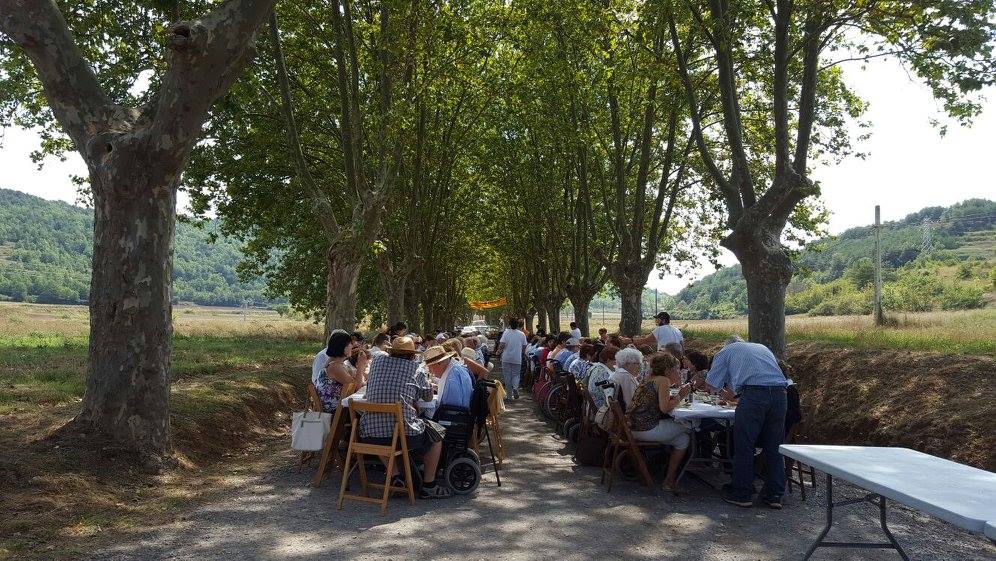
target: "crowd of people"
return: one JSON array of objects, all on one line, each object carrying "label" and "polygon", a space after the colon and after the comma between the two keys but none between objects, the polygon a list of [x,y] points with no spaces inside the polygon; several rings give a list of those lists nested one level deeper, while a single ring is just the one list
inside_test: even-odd
[{"label": "crowd of people", "polygon": [[[606,406],[605,381],[612,387],[635,439],[670,446],[663,488],[674,492],[678,473],[693,436],[712,448],[712,433],[732,429],[732,462],[732,480],[726,487],[725,501],[744,507],[753,506],[755,449],[760,448],[765,461],[764,486],[758,495],[762,504],[779,509],[785,488],[784,466],[778,448],[793,424],[802,419],[788,366],[762,345],[731,337],[714,357],[686,348],[684,337],[665,311],[655,317],[657,325],[648,335],[629,338],[600,329],[596,337],[586,339],[573,321],[569,331],[547,334],[541,328],[530,334],[520,319],[510,318],[492,353],[486,335],[478,331],[449,332],[441,330],[430,340],[411,333],[402,322],[379,334],[368,345],[362,333],[335,330],[313,361],[312,380],[325,410],[332,413],[340,404],[344,388],[366,386],[364,399],[376,403],[402,402],[409,449],[424,457],[425,471],[421,496],[431,498],[449,497],[449,491],[434,481],[445,429],[419,413],[418,403],[438,396],[438,404],[469,408],[476,379],[490,379],[495,357],[507,392],[505,400],[516,400],[529,384],[523,374],[534,376],[545,370],[552,374],[569,374],[589,392],[596,407]],[[694,434],[687,423],[673,417],[672,413],[692,391],[707,391],[736,409],[733,428],[706,419]],[[370,413],[362,417],[358,434],[363,441],[381,443],[392,437],[393,421],[388,414]]]},{"label": "crowd of people", "polygon": [[[478,331],[455,333],[439,332],[435,338],[426,340],[416,334],[410,334],[404,322],[376,335],[369,345],[362,333],[337,329],[332,332],[325,347],[313,359],[312,380],[326,412],[334,412],[346,396],[343,391],[346,387],[365,388],[363,400],[373,403],[401,403],[409,452],[422,458],[424,469],[420,494],[421,498],[444,498],[450,496],[450,490],[436,482],[436,473],[440,460],[445,429],[430,418],[431,414],[420,413],[419,404],[431,401],[438,395],[438,407],[451,406],[470,409],[476,379],[489,378],[491,369],[486,337]],[[360,417],[358,434],[361,441],[376,444],[390,444],[395,424],[392,414],[370,412]],[[392,484],[402,488],[404,483],[396,465]]]},{"label": "crowd of people", "polygon": [[[503,376],[516,399],[523,372],[528,371],[534,376],[545,370],[550,373],[569,373],[588,390],[596,407],[606,406],[605,382],[611,384],[634,437],[638,440],[662,443],[670,447],[664,484],[666,490],[675,491],[678,473],[694,432],[687,423],[670,415],[693,390],[715,394],[721,403],[736,409],[732,432],[733,451],[722,451],[732,455],[733,467],[731,482],[725,486],[725,501],[738,506],[752,507],[755,449],[760,447],[765,462],[764,485],[759,494],[760,502],[772,508],[780,508],[785,488],[784,466],[778,448],[793,425],[801,419],[796,391],[791,382],[789,368],[764,346],[732,336],[714,357],[686,348],[683,333],[672,324],[669,313],[663,312],[655,316],[657,325],[649,334],[630,338],[608,333],[603,327],[595,338],[582,338],[576,324],[572,322],[570,331],[548,334],[538,327],[535,334],[528,334],[518,319],[511,319],[499,342]],[[694,434],[711,451],[712,435],[728,427],[706,418]]]}]

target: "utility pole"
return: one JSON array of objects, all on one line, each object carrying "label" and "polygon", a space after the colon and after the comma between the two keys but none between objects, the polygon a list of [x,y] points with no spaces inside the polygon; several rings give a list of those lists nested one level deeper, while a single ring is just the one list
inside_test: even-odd
[{"label": "utility pole", "polygon": [[882,268],[881,245],[881,234],[880,205],[875,205],[875,264],[874,287],[874,319],[876,327],[884,325],[884,316],[882,306]]}]

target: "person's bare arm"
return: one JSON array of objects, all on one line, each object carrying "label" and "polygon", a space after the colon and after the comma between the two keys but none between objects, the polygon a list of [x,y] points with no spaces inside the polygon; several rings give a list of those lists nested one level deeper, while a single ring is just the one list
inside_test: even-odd
[{"label": "person's bare arm", "polygon": [[688,395],[691,390],[691,386],[687,384],[682,385],[679,389],[677,397],[670,397],[670,391],[671,385],[670,380],[664,377],[659,377],[654,381],[658,391],[659,407],[662,413],[669,414],[678,404],[684,397]]}]

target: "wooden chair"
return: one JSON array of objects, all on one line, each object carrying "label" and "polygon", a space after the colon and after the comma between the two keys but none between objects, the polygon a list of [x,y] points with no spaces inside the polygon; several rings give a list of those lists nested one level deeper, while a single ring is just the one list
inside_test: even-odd
[{"label": "wooden chair", "polygon": [[[315,386],[312,382],[308,382],[308,407],[311,411],[322,412],[323,410],[323,406]],[[315,452],[306,451],[301,453],[299,457],[298,468],[300,471],[304,464],[309,463],[315,456]]]},{"label": "wooden chair", "polygon": [[[357,401],[350,404],[349,415],[352,427],[343,469],[343,475],[338,500],[338,509],[342,510],[345,499],[367,502],[381,505],[380,514],[386,514],[388,500],[391,492],[407,492],[410,504],[414,504],[415,498],[411,467],[401,403],[384,404],[361,402]],[[369,414],[373,413],[394,415],[395,419],[391,445],[377,445],[360,442],[358,436],[358,413]],[[384,484],[368,483],[365,462],[366,456],[374,456],[380,458],[388,458]],[[363,495],[346,494],[350,473],[354,467],[358,467]],[[397,461],[403,462],[405,487],[396,487],[391,484],[392,474]],[[369,496],[369,487],[383,489],[382,498],[373,498]]]},{"label": "wooden chair", "polygon": [[[804,475],[809,475],[811,486],[816,487],[815,476],[815,469],[797,460],[785,457],[786,486],[789,494],[792,494],[793,484],[799,486],[801,498],[804,502],[806,499],[806,488],[804,480]],[[798,423],[792,427],[788,435],[786,435],[785,442],[789,444],[795,444],[797,441],[798,430],[802,423]]]},{"label": "wooden chair", "polygon": [[[320,462],[312,483],[313,487],[319,487],[326,476],[329,467],[339,467],[341,462],[340,447],[349,429],[349,416],[345,414],[341,403],[336,408],[331,424],[330,433],[324,444]],[[340,395],[345,398],[357,390],[356,384],[351,383],[344,386]],[[314,396],[317,397],[317,389]]]},{"label": "wooden chair", "polygon": [[642,450],[651,448],[660,449],[664,447],[662,443],[639,441],[634,438],[628,426],[626,418],[617,400],[613,397],[607,397],[607,402],[615,420],[615,426],[610,437],[603,462],[602,482],[606,482],[606,475],[608,475],[607,486],[607,492],[610,492],[615,472],[620,471],[622,459],[628,454],[631,462],[635,465],[641,480],[647,488],[653,488],[653,480],[645,463]]}]

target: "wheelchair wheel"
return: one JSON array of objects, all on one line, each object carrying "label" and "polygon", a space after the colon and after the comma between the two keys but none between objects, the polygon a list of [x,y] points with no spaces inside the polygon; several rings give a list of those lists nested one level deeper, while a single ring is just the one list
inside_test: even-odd
[{"label": "wheelchair wheel", "polygon": [[474,449],[468,448],[461,452],[456,455],[458,457],[465,457],[469,458],[479,465],[481,464],[479,455]]},{"label": "wheelchair wheel", "polygon": [[481,480],[481,472],[479,464],[469,457],[464,456],[454,459],[447,467],[444,474],[444,479],[455,494],[469,494],[476,490]]},{"label": "wheelchair wheel", "polygon": [[564,412],[560,410],[560,402],[567,389],[563,384],[558,384],[553,386],[543,402],[541,410],[544,418],[549,421],[559,424],[563,419]]}]

